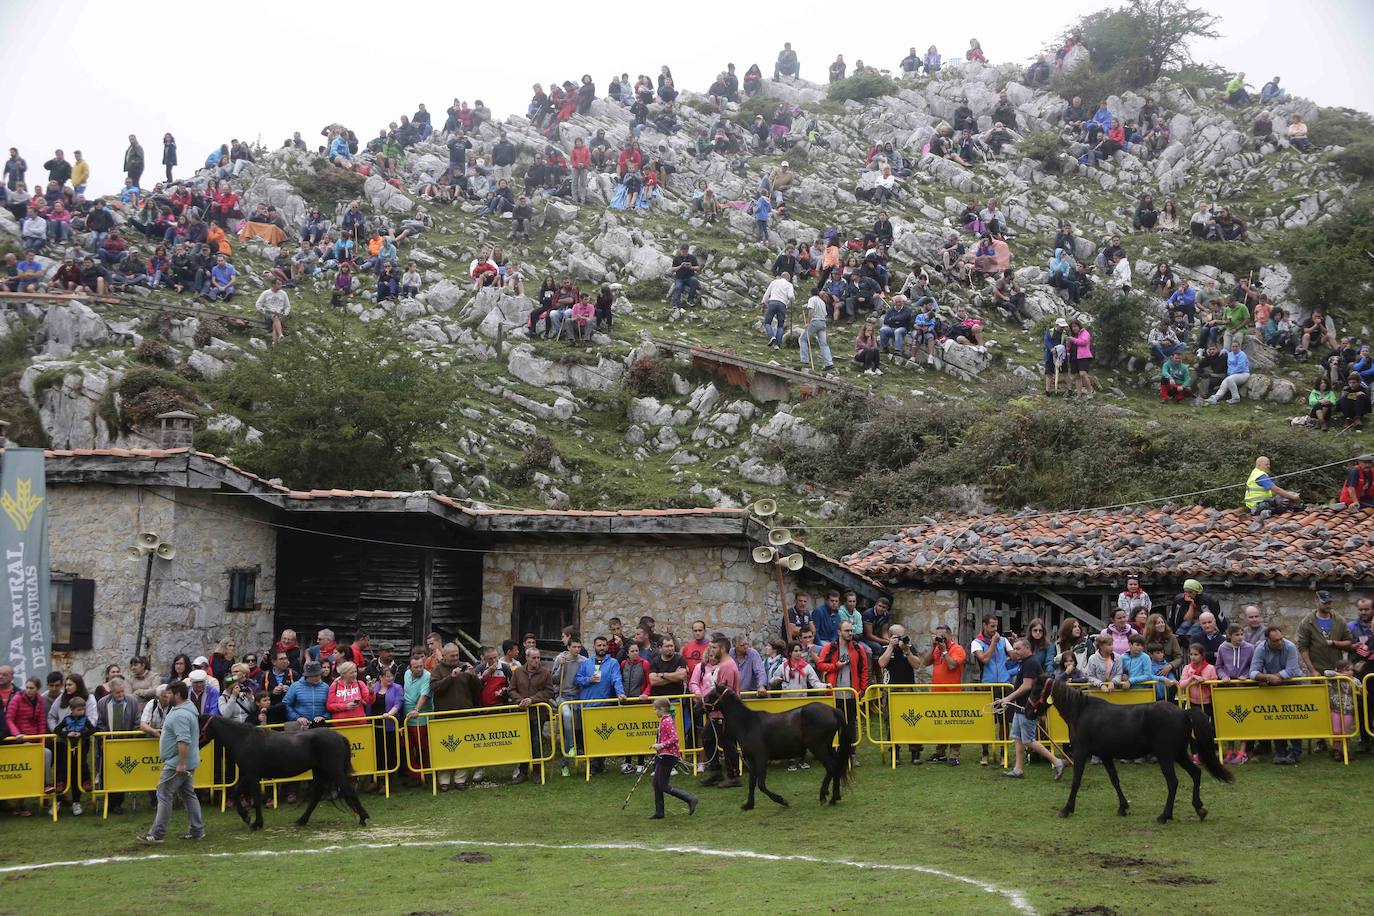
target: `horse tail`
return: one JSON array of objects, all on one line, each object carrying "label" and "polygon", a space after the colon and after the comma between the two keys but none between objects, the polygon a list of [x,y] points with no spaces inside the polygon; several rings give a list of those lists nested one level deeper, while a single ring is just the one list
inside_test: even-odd
[{"label": "horse tail", "polygon": [[1234,774],[1226,768],[1218,756],[1214,727],[1199,706],[1191,706],[1188,711],[1192,734],[1196,743],[1199,759],[1210,774],[1219,781],[1230,783],[1234,782]]},{"label": "horse tail", "polygon": [[[852,783],[852,762],[854,754],[854,740],[850,730],[842,716],[837,708],[836,718],[839,729],[838,734],[838,747],[836,751],[840,765],[839,779],[846,784]],[[857,722],[854,727],[857,732]]]}]

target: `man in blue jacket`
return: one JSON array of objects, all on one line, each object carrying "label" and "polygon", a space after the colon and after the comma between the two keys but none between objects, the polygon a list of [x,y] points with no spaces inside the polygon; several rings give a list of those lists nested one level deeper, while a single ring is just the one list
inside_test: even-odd
[{"label": "man in blue jacket", "polygon": [[[575,684],[580,690],[579,698],[583,700],[609,700],[613,697],[621,701],[625,699],[624,689],[619,662],[608,654],[608,638],[599,635],[594,641],[594,657],[582,659],[574,680]],[[597,758],[590,763],[591,775],[598,775],[603,771],[604,761]],[[577,707],[577,733],[581,734],[580,712],[582,707]],[[601,702],[587,705],[606,705]]]},{"label": "man in blue jacket", "polygon": [[840,595],[837,591],[832,590],[828,593],[826,603],[817,605],[812,615],[812,623],[815,633],[816,642],[821,648],[838,639]]},{"label": "man in blue jacket", "polygon": [[[1269,626],[1265,633],[1265,640],[1257,646],[1253,655],[1249,673],[1250,679],[1261,685],[1281,685],[1290,679],[1303,676],[1297,646],[1285,638],[1281,626]],[[1279,765],[1296,765],[1300,752],[1300,744],[1297,740],[1275,739],[1274,744],[1274,754],[1273,763]]]},{"label": "man in blue jacket", "polygon": [[284,702],[287,712],[288,721],[294,721],[305,727],[314,727],[324,724],[328,716],[326,705],[329,688],[322,680],[322,668],[319,661],[311,660],[304,665],[304,677],[291,685],[286,694]]}]

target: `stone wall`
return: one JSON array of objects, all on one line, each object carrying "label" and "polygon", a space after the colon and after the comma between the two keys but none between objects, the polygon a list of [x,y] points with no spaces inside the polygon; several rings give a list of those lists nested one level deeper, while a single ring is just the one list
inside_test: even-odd
[{"label": "stone wall", "polygon": [[[250,497],[220,497],[204,491],[112,485],[52,485],[47,489],[50,502],[50,560],[52,572],[95,580],[95,612],[92,650],[55,654],[55,665],[83,673],[89,683],[98,683],[105,664],[125,664],[133,653],[146,561],[126,560],[126,552],[141,531],[154,531],[177,548],[172,561],[154,560],[145,625],[154,671],[165,672],[176,653],[208,654],[220,637],[235,636],[240,653],[269,646],[275,589],[275,529],[251,520],[270,520],[271,510]],[[227,613],[229,569],[258,566],[257,611]]]},{"label": "stone wall", "polygon": [[[599,541],[533,543],[521,540],[519,551],[531,550],[530,557],[497,552],[485,555],[481,640],[490,645],[512,636],[513,593],[516,587],[581,590],[580,626],[585,637],[608,633],[608,619],[618,615],[630,635],[638,618],[646,614],[655,618],[658,631],[689,635],[691,620],[704,619],[709,632],[719,630],[733,635],[744,631],[754,640],[779,635],[781,608],[773,565],[754,564],[745,546],[652,544]],[[785,593],[790,604],[797,579],[784,571]],[[812,592],[826,589],[807,579]]]}]

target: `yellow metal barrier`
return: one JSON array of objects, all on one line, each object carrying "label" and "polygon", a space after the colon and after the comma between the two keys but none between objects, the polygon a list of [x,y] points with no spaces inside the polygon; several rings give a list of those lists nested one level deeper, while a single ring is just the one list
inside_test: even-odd
[{"label": "yellow metal barrier", "polygon": [[1348,692],[1352,706],[1360,686],[1351,676],[1289,678],[1280,685],[1263,685],[1248,681],[1211,681],[1215,731],[1218,744],[1225,741],[1294,740],[1315,739],[1342,742],[1344,762],[1349,763],[1348,740],[1358,734],[1358,725],[1352,721],[1350,729],[1338,728],[1332,712],[1331,697],[1333,687],[1340,697]]},{"label": "yellow metal barrier", "polygon": [[[993,710],[993,701],[1013,688],[1005,683],[984,684],[968,683],[955,685],[943,684],[873,684],[865,690],[864,705],[873,709],[867,716],[865,733],[868,741],[891,753],[891,764],[895,769],[899,746],[922,744],[951,745],[989,745],[1002,748],[1004,759],[1011,740],[1002,736],[998,715]],[[879,733],[874,733],[874,722],[878,723]]]},{"label": "yellow metal barrier", "polygon": [[[41,804],[50,804],[53,822],[58,819],[58,805],[56,792],[48,793],[46,756],[51,756],[54,768],[56,764],[56,735],[50,733],[19,738],[7,738],[0,742],[0,800],[11,800],[37,798]],[[78,756],[76,770],[79,779],[80,768]],[[69,781],[73,769],[69,763],[68,772]]]},{"label": "yellow metal barrier", "polygon": [[[1136,705],[1147,704],[1159,701],[1155,689],[1158,681],[1152,679],[1147,681],[1135,682],[1129,688],[1114,687],[1109,691],[1093,687],[1082,687],[1082,692],[1117,705]],[[1052,746],[1069,746],[1068,726],[1064,720],[1051,703],[1040,726],[1046,733]]]},{"label": "yellow metal barrier", "polygon": [[[511,705],[424,713],[425,725],[412,727],[422,730],[425,752],[418,761],[412,758],[412,741],[405,741],[405,753],[408,770],[431,777],[432,793],[437,794],[438,781],[436,774],[442,771],[463,770],[513,764],[547,764],[555,755],[553,734],[546,743],[542,737],[542,723],[547,720],[553,729],[553,710],[546,702],[525,706]],[[535,756],[530,712],[535,712],[541,749],[547,743],[546,753]]]},{"label": "yellow metal barrier", "polygon": [[[108,818],[109,796],[114,793],[130,793],[156,790],[163,767],[158,740],[139,731],[99,732],[92,735],[94,754],[99,770],[99,784],[91,794],[100,800],[102,817]],[[200,761],[193,782],[195,789],[221,793],[221,810],[226,805],[225,790],[237,780],[237,767],[232,771],[234,778],[230,779],[226,754],[211,741],[200,747]],[[215,782],[215,763],[220,762],[222,782]]]},{"label": "yellow metal barrier", "polygon": [[1363,695],[1363,717],[1365,734],[1374,739],[1374,725],[1371,721],[1370,710],[1370,701],[1374,694],[1374,673],[1365,676],[1362,681]]},{"label": "yellow metal barrier", "polygon": [[[382,777],[385,795],[390,796],[390,775],[398,770],[400,765],[400,725],[395,717],[382,715],[343,720],[338,723],[326,719],[326,726],[344,735],[349,740],[351,776],[359,777]],[[277,790],[280,785],[313,780],[313,771],[307,770],[299,775],[277,779],[263,779],[262,786],[271,788],[274,806],[277,801]],[[389,766],[379,767],[377,759],[377,732],[380,725],[385,759],[391,761]],[[285,731],[286,723],[276,723],[258,727]],[[386,723],[389,719],[394,728],[386,729]]]},{"label": "yellow metal barrier", "polygon": [[[659,721],[650,704],[657,696],[620,700],[564,700],[559,707],[559,726],[566,709],[572,720],[571,726],[576,740],[574,747],[568,747],[561,727],[557,729],[559,749],[564,757],[586,764],[586,780],[591,780],[590,760],[613,757],[651,756],[655,753],[652,746],[657,740]],[[665,697],[673,702],[675,724],[684,756],[699,757],[700,745],[689,739],[683,717],[691,715],[692,702],[698,698],[691,694],[680,694]]]}]

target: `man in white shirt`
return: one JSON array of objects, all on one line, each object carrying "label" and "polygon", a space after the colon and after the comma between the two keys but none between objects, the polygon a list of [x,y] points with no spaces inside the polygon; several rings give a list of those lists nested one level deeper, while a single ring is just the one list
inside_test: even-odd
[{"label": "man in white shirt", "polygon": [[1112,270],[1113,284],[1123,292],[1130,292],[1132,277],[1131,269],[1128,259],[1122,254],[1117,254]]},{"label": "man in white shirt", "polygon": [[829,292],[821,291],[809,299],[806,305],[805,318],[807,325],[800,339],[801,361],[804,368],[811,365],[811,343],[813,339],[819,346],[824,372],[834,371],[833,360],[826,333],[827,321],[831,308],[831,301]]},{"label": "man in white shirt", "polygon": [[768,285],[762,300],[763,327],[770,340],[773,349],[781,349],[788,310],[794,300],[795,294],[790,272],[784,271]]}]

